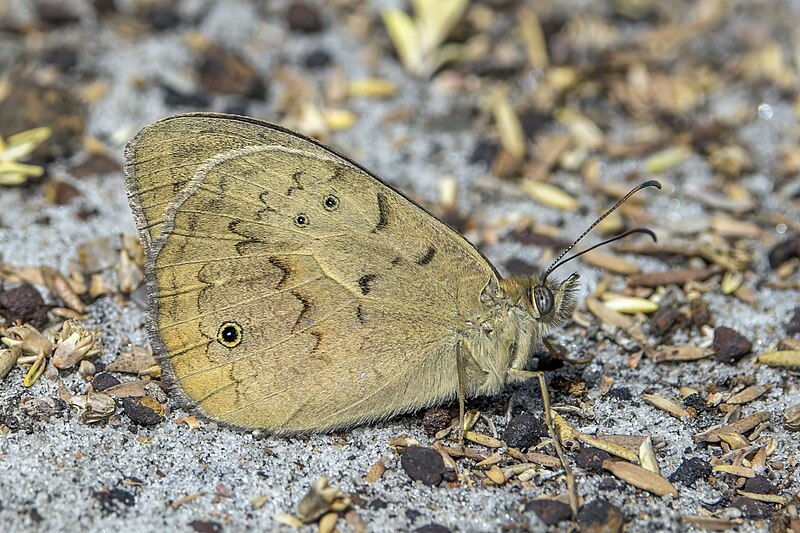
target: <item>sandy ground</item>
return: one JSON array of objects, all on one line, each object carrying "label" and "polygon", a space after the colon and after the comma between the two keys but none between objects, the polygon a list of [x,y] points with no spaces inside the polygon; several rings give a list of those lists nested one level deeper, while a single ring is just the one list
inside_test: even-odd
[{"label": "sandy ground", "polygon": [[[44,379],[25,390],[18,368],[1,384],[0,395],[4,421],[17,420],[19,427],[0,435],[0,531],[26,531],[283,530],[274,518],[279,512],[292,512],[313,481],[323,475],[357,499],[356,511],[370,531],[407,531],[435,522],[456,531],[539,530],[546,527],[523,504],[541,494],[564,493],[564,485],[544,469],[532,488],[513,484],[488,489],[478,486],[428,487],[409,479],[387,441],[404,433],[430,445],[418,413],[341,433],[297,438],[257,437],[206,423],[196,431],[175,422],[187,413],[175,404],[164,422],[153,427],[137,427],[120,414],[108,423],[82,424],[70,409],[57,409],[58,383]],[[252,2],[236,1],[214,6],[204,2],[179,2],[184,13],[209,8],[196,30],[210,38],[244,50],[259,70],[267,73],[279,61],[292,61],[310,48],[325,47],[353,78],[369,74],[393,80],[400,89],[391,100],[355,100],[350,106],[359,116],[357,127],[335,134],[333,143],[391,183],[425,201],[435,202],[438,178],[452,174],[460,185],[459,209],[485,221],[516,213],[532,213],[541,224],[565,224],[564,237],[576,237],[603,205],[584,191],[579,176],[563,173],[559,183],[592,209],[571,215],[540,207],[521,195],[481,193],[476,184],[496,183],[483,166],[468,162],[477,137],[470,127],[466,103],[428,85],[411,82],[396,62],[382,61],[375,72],[366,72],[358,60],[360,42],[333,23],[321,34],[289,38],[281,21],[262,17]],[[554,336],[568,350],[595,354],[591,364],[558,370],[557,374],[590,383],[587,400],[593,419],[569,418],[584,433],[651,434],[662,444],[657,454],[663,474],[670,475],[687,456],[709,459],[714,450],[692,442],[696,428],[640,401],[643,391],[677,397],[677,387],[729,383],[746,376],[773,389],[743,409],[744,415],[766,410],[772,414],[767,433],[778,442],[772,457],[785,465],[774,477],[782,495],[793,496],[800,488],[797,434],[788,433],[780,421],[784,408],[800,402],[796,376],[756,364],[752,355],[732,367],[711,359],[683,365],[658,365],[646,359],[633,371],[626,366],[627,353],[612,342],[595,343],[573,324]],[[121,163],[123,143],[144,124],[180,110],[166,105],[155,87],[133,88],[133,78],[173,80],[176,85],[187,81],[191,57],[178,31],[124,39],[91,16],[89,7],[78,2],[82,23],[59,33],[64,42],[82,42],[92,68],[111,85],[106,97],[88,107],[87,134],[107,140]],[[119,172],[77,180],[69,174],[69,164],[53,164],[49,173],[76,186],[81,199],[65,206],[52,206],[37,188],[0,190],[0,245],[3,261],[16,265],[49,265],[63,270],[81,242],[100,236],[136,233]],[[657,498],[604,475],[576,469],[579,494],[588,500],[603,497],[622,509],[630,531],[687,530],[679,516],[696,513],[732,498],[731,480],[680,487],[680,497]],[[754,353],[771,350],[785,334],[784,324],[800,300],[799,291],[758,288],[756,308],[713,291],[707,299],[717,324],[730,326],[754,341]],[[772,117],[750,122],[740,134],[756,157],[755,169],[743,179],[751,191],[769,191],[772,178],[768,169],[780,149],[796,142],[796,117],[792,101],[767,88],[763,96],[773,109]],[[688,183],[703,186],[713,180],[707,162],[696,155],[660,176],[665,190],[646,192],[648,212],[664,227],[705,213],[705,207],[684,192]],[[100,328],[105,349],[100,361],[111,362],[125,344],[146,345],[143,309],[134,302],[106,296],[89,307],[88,324]],[[500,397],[476,403],[502,428],[504,404],[513,396],[518,409],[542,410],[536,385],[509,387]],[[482,248],[499,269],[511,258],[536,264],[541,248],[505,240]],[[603,182],[623,182],[628,172],[641,167],[642,159],[632,158],[603,166]],[[25,398],[56,406],[48,420],[29,416],[18,405]],[[762,209],[797,216],[798,202],[763,196]],[[275,96],[249,107],[248,114],[269,120],[276,112]],[[576,261],[586,296],[600,279],[600,272]],[[381,122],[386,113],[405,104],[418,108],[409,121]],[[87,386],[75,371],[61,374],[65,387],[76,394]],[[366,483],[362,477],[383,456],[387,471],[376,483]],[[756,278],[767,277],[766,246],[754,251]],[[613,376],[614,387],[627,392],[600,397],[598,386],[601,376]],[[664,269],[657,259],[628,256],[646,271]],[[747,520],[741,530],[766,530],[767,521]],[[79,209],[97,209],[97,215],[82,221],[74,216]],[[555,404],[573,403],[565,394],[555,394]],[[407,134],[412,140],[398,148],[392,143]],[[696,336],[677,339],[690,345],[704,340]],[[199,494],[176,508],[169,504]],[[782,237],[771,227],[770,243]],[[624,124],[609,135],[624,135]],[[208,108],[219,108],[224,101],[217,99]],[[264,502],[259,508],[251,502],[261,496]],[[339,528],[351,530],[342,518]]]}]

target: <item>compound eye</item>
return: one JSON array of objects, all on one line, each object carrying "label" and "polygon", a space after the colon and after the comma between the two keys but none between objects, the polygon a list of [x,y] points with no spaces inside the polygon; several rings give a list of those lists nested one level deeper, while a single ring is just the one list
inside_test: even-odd
[{"label": "compound eye", "polygon": [[534,304],[540,315],[544,315],[548,314],[552,311],[553,303],[553,296],[551,290],[544,286],[538,286],[534,288],[533,295]]}]

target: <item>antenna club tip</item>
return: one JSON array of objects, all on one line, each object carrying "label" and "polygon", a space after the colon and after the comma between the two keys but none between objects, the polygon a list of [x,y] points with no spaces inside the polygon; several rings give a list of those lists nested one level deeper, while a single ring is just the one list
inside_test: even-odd
[{"label": "antenna club tip", "polygon": [[663,189],[661,184],[658,180],[652,179],[654,180],[649,180],[641,185],[643,186],[641,187],[655,187],[659,189]]}]

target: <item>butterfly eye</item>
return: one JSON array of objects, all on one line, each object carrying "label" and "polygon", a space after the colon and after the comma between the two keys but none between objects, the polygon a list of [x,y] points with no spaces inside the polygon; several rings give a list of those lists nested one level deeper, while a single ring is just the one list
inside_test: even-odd
[{"label": "butterfly eye", "polygon": [[330,195],[325,198],[323,204],[325,209],[329,211],[333,211],[337,209],[339,205],[339,200],[335,195]]},{"label": "butterfly eye", "polygon": [[225,347],[232,348],[241,343],[242,337],[242,328],[236,322],[225,322],[219,328],[217,336],[217,340]]},{"label": "butterfly eye", "polygon": [[295,224],[300,227],[304,227],[309,225],[309,221],[308,217],[304,214],[300,214],[296,216],[295,220]]},{"label": "butterfly eye", "polygon": [[551,312],[553,305],[553,296],[551,290],[544,286],[535,286],[533,293],[533,302],[540,315],[545,315]]}]

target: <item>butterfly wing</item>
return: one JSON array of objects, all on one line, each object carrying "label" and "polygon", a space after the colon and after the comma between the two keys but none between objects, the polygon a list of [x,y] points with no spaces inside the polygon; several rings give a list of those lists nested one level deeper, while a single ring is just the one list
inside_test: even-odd
[{"label": "butterfly wing", "polygon": [[358,165],[314,141],[267,123],[228,115],[197,114],[172,117],[146,127],[128,146],[126,170],[127,190],[147,256],[146,275],[150,309],[149,335],[166,373],[200,411],[215,420],[246,428],[266,428],[279,432],[322,430],[356,424],[431,404],[455,394],[457,379],[455,360],[460,316],[479,307],[482,290],[498,286],[498,276],[489,263],[465,239]]}]

